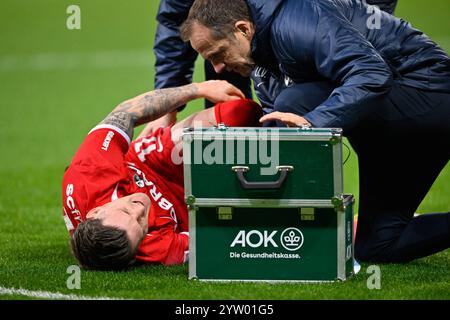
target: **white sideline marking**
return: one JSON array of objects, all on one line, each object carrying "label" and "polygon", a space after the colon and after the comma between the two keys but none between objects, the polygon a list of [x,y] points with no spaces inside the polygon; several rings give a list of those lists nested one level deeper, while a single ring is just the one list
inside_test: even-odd
[{"label": "white sideline marking", "polygon": [[120,298],[102,297],[95,297],[83,296],[72,294],[63,294],[58,292],[38,291],[33,291],[20,288],[21,289],[0,287],[0,295],[18,295],[30,297],[35,298],[47,299],[64,300],[124,300]]},{"label": "white sideline marking", "polygon": [[149,50],[122,50],[108,51],[86,52],[56,52],[25,54],[10,54],[0,55],[0,72],[9,72],[18,70],[31,71],[65,70],[88,69],[108,69],[122,67],[151,67],[154,63],[154,57],[150,48]]}]

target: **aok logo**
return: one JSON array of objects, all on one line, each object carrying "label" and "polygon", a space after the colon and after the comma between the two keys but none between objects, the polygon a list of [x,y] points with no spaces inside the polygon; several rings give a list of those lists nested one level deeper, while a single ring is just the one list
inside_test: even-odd
[{"label": "aok logo", "polygon": [[277,230],[271,232],[266,230],[262,231],[256,230],[244,231],[246,230],[240,230],[234,239],[230,246],[231,247],[239,246],[244,247],[258,248],[262,246],[266,248],[270,246],[277,248],[279,247],[276,240],[278,240],[282,247],[289,251],[295,251],[301,248],[303,244],[304,240],[303,234],[299,229],[291,227],[282,231],[280,237],[276,237]]}]

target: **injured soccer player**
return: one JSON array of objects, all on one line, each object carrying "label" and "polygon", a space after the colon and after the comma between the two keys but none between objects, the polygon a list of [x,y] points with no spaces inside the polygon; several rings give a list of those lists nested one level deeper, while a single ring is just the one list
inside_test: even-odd
[{"label": "injured soccer player", "polygon": [[[141,95],[120,104],[98,125],[91,130],[77,151],[63,177],[62,191],[65,222],[71,237],[70,245],[73,254],[83,268],[98,270],[119,270],[127,268],[136,261],[169,265],[187,262],[189,240],[187,207],[184,200],[183,164],[173,160],[174,149],[181,141],[181,134],[172,134],[194,125],[209,127],[215,126],[220,122],[227,126],[242,127],[258,126],[262,111],[257,103],[245,99],[241,91],[225,81],[208,81],[175,88],[156,90]],[[205,98],[217,105],[213,108],[199,112],[172,126],[159,129],[150,134],[145,127],[136,140],[132,141],[134,128],[157,119],[190,101],[199,98]]]}]

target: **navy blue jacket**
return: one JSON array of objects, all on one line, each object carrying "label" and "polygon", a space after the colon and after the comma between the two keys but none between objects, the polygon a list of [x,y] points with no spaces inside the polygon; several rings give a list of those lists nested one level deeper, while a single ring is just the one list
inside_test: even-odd
[{"label": "navy blue jacket", "polygon": [[360,1],[346,0],[247,0],[256,30],[252,43],[252,56],[261,70],[267,69],[278,78],[289,78],[295,83],[319,81],[330,81],[336,88],[328,99],[312,111],[306,114],[305,118],[317,127],[348,127],[355,123],[367,111],[364,106],[389,92],[394,80],[399,84],[419,89],[450,93],[450,60],[446,53],[420,31],[412,28],[410,24],[384,12],[377,12],[381,23],[379,29],[368,28],[368,20],[375,13]]},{"label": "navy blue jacket", "polygon": [[[155,88],[166,88],[184,85],[192,82],[192,76],[194,67],[194,63],[197,57],[197,53],[193,50],[189,43],[185,43],[180,39],[179,28],[183,22],[187,17],[194,0],[161,0],[157,16],[158,25],[155,37],[154,51],[156,58],[155,70],[156,68],[155,83]],[[368,3],[378,4],[381,9],[391,12],[394,10],[397,0],[368,0]]]}]

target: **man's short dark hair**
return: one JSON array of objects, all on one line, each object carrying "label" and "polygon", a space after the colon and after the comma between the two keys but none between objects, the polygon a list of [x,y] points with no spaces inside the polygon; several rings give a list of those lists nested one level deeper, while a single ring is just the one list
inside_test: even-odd
[{"label": "man's short dark hair", "polygon": [[71,238],[71,249],[73,254],[79,262],[80,266],[86,269],[97,270],[121,270],[130,266],[134,261],[135,253],[137,248],[133,249],[125,231],[115,227],[103,225],[100,219],[91,219],[80,223]]},{"label": "man's short dark hair", "polygon": [[182,25],[180,31],[181,38],[186,42],[190,39],[192,31],[192,27],[194,23],[199,23],[212,31],[213,37],[217,40],[224,39],[230,37],[235,31],[234,26],[237,21],[248,21],[252,22],[248,6],[245,0],[196,0],[191,7],[187,20]]}]

